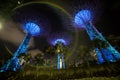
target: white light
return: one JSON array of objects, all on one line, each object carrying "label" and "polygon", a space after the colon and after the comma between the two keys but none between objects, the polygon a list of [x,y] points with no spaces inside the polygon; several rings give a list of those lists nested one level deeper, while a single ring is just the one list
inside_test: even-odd
[{"label": "white light", "polygon": [[0,21],[0,31],[2,28],[2,23]]},{"label": "white light", "polygon": [[62,69],[62,59],[60,57],[60,69]]},{"label": "white light", "polygon": [[18,4],[21,4],[20,0],[19,2],[18,0]]}]

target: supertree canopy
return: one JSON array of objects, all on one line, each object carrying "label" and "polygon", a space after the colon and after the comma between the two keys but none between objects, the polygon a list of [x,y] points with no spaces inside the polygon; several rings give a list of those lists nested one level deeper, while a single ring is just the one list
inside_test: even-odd
[{"label": "supertree canopy", "polygon": [[64,44],[62,45],[67,45],[66,41],[63,39],[57,39],[54,41],[54,45],[58,44],[60,42]]},{"label": "supertree canopy", "polygon": [[74,21],[78,26],[79,27],[85,28],[86,23],[90,21],[92,21],[92,16],[90,11],[88,10],[82,10],[78,12],[75,16]]},{"label": "supertree canopy", "polygon": [[38,36],[40,33],[40,27],[36,24],[32,22],[29,22],[25,24],[23,28],[27,34],[28,33],[31,34],[33,36]]},{"label": "supertree canopy", "polygon": [[62,42],[64,45],[69,45],[71,41],[71,39],[72,39],[70,35],[67,34],[69,33],[61,32],[63,33],[58,32],[56,33],[51,34],[51,36],[48,36],[47,40],[49,44],[55,46],[58,42]]},{"label": "supertree canopy", "polygon": [[25,30],[26,34],[26,35],[22,42],[14,54],[12,58],[8,60],[6,64],[1,68],[0,72],[10,71],[8,70],[13,71],[17,71],[19,69],[21,69],[19,68],[23,65],[19,64],[20,63],[20,59],[19,59],[21,55],[26,54],[27,51],[29,46],[30,40],[32,36],[38,36],[40,33],[40,28],[37,24],[30,22],[28,22],[28,24],[27,22],[23,28]]}]

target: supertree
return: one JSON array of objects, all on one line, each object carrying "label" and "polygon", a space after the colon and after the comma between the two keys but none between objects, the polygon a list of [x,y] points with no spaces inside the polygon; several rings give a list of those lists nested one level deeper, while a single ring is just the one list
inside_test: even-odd
[{"label": "supertree", "polygon": [[56,39],[55,41],[56,51],[54,51],[58,54],[57,57],[57,69],[65,69],[65,65],[64,56],[64,50],[63,49],[65,44],[65,40],[63,39]]},{"label": "supertree", "polygon": [[0,71],[0,72],[11,71],[18,71],[16,70],[20,69],[21,65],[20,64],[19,65],[20,61],[19,57],[22,55],[26,54],[27,51],[29,46],[30,40],[32,37],[33,36],[38,36],[40,33],[40,27],[36,24],[32,22],[30,22],[26,23],[23,27],[24,31],[26,34],[26,35],[19,47],[13,55],[13,57],[7,61],[8,62],[4,65],[3,66]]},{"label": "supertree", "polygon": [[57,55],[57,68],[58,70],[63,69],[65,69],[65,55],[64,57],[65,53],[64,48],[68,45],[70,44],[71,39],[70,35],[69,35],[65,33],[56,33],[52,34],[48,39],[48,42],[53,46],[55,47],[55,52]]},{"label": "supertree", "polygon": [[107,61],[108,62],[115,62],[119,60],[120,58],[120,53],[113,47],[112,46],[105,38],[94,26],[92,23],[93,17],[92,12],[90,10],[84,9],[86,10],[82,10],[77,13],[74,18],[74,21],[77,26],[80,27],[84,28],[87,32],[87,33],[89,36],[91,41],[100,41],[102,43],[105,45],[108,45],[105,47],[100,46],[100,45],[99,42],[97,43],[95,43],[99,45],[99,47],[97,47],[94,49],[97,55],[98,61],[99,64],[103,63]]}]

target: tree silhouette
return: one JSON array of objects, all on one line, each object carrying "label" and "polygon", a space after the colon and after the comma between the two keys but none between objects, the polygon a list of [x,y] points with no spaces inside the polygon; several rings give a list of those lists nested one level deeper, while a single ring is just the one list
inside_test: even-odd
[{"label": "tree silhouette", "polygon": [[106,42],[102,40],[98,39],[94,39],[92,42],[93,48],[95,48],[93,49],[98,48],[101,53],[103,58],[105,61],[106,62],[108,63],[108,61],[103,52],[102,49],[106,49],[108,47],[108,43],[107,45]]},{"label": "tree silhouette", "polygon": [[32,58],[31,54],[29,53],[27,53],[21,56],[24,56],[24,58],[26,62],[26,63],[30,63],[30,62]]},{"label": "tree silhouette", "polygon": [[88,47],[84,45],[81,45],[79,48],[79,52],[78,56],[80,59],[81,57],[84,62],[85,63],[86,63],[89,68],[90,65],[88,59],[90,58],[89,51],[90,51]]},{"label": "tree silhouette", "polygon": [[49,48],[46,48],[45,52],[51,55],[52,57],[55,53],[55,47],[51,46],[47,47]]},{"label": "tree silhouette", "polygon": [[36,65],[43,65],[45,62],[41,53],[38,53],[34,58],[33,64],[34,63]]}]

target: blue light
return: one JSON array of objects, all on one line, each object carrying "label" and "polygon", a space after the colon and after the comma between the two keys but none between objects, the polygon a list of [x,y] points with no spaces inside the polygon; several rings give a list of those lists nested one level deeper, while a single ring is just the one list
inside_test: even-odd
[{"label": "blue light", "polygon": [[7,63],[8,64],[6,64],[1,68],[0,72],[9,71],[7,70],[18,71],[16,70],[20,69],[19,58],[20,55],[21,57],[21,54],[25,54],[27,52],[29,43],[32,36],[36,36],[39,35],[40,31],[40,30],[39,26],[34,23],[28,22],[30,23],[25,24],[25,26],[23,27],[27,34],[23,41],[15,53],[14,52],[13,58],[10,59]]},{"label": "blue light", "polygon": [[55,45],[59,42],[61,42],[65,45],[66,45],[66,41],[63,39],[57,39],[54,41],[54,45]]},{"label": "blue light", "polygon": [[57,68],[59,71],[60,67],[60,54],[58,53],[57,59],[58,57]]},{"label": "blue light", "polygon": [[29,32],[32,36],[36,36],[39,35],[40,31],[40,27],[36,24],[31,22],[27,22],[29,23],[25,24],[24,29],[28,34]]},{"label": "blue light", "polygon": [[98,60],[98,64],[101,64],[105,62],[99,49],[97,48],[95,48],[95,49],[97,56]]},{"label": "blue light", "polygon": [[89,10],[83,10],[79,11],[75,16],[74,21],[79,27],[85,28],[85,24],[90,21],[91,21],[91,14]]}]

